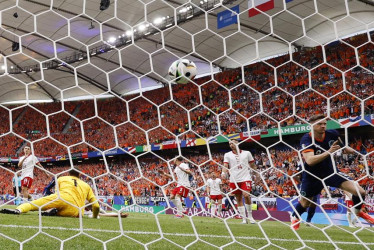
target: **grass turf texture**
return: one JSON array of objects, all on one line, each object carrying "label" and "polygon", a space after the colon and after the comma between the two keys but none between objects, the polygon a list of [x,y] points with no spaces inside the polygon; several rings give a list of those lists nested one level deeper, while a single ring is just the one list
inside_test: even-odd
[{"label": "grass turf texture", "polygon": [[[289,224],[272,221],[263,221],[260,225],[240,224],[241,220],[230,219],[225,222],[217,218],[197,217],[185,217],[181,219],[176,219],[171,215],[157,215],[158,222],[153,214],[130,213],[129,218],[119,220],[118,218],[102,218],[98,220],[85,218],[81,221],[76,218],[50,217],[43,217],[40,222],[38,212],[32,212],[22,215],[14,215],[0,214],[0,243],[1,249],[19,249],[22,243],[24,249],[61,249],[61,245],[65,249],[104,249],[104,243],[107,249],[142,249],[146,247],[150,249],[181,249],[172,242],[189,249],[216,249],[224,246],[224,249],[245,249],[246,247],[272,249],[280,248],[294,249],[306,246],[317,249],[364,249],[364,245],[360,243],[360,239],[369,249],[374,249],[374,228],[358,229],[353,229],[346,227],[328,227],[320,225],[316,228],[301,225],[298,235],[304,242],[300,241],[295,233],[290,229]],[[39,222],[43,228],[39,232]],[[82,223],[83,231],[80,230],[80,223]],[[329,238],[334,241],[335,245],[330,242]],[[20,242],[16,242],[8,238],[12,238]]]}]

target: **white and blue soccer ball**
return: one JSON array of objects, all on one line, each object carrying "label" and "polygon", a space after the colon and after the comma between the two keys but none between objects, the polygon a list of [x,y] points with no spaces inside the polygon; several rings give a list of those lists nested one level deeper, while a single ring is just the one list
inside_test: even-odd
[{"label": "white and blue soccer ball", "polygon": [[182,84],[186,84],[191,81],[193,81],[197,73],[197,69],[195,63],[187,59],[181,59],[174,62],[173,62],[169,68],[168,74],[170,78],[170,80],[176,82],[174,83]]}]

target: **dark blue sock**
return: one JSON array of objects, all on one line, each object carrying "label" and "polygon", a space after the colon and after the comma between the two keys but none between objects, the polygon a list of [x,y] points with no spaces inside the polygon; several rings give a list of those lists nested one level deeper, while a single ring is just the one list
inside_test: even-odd
[{"label": "dark blue sock", "polygon": [[295,208],[296,212],[293,212],[292,216],[295,217],[299,218],[300,220],[299,214],[300,216],[307,210],[301,205],[300,201],[296,206]]},{"label": "dark blue sock", "polygon": [[306,222],[311,222],[311,220],[313,217],[315,213],[316,207],[309,207],[308,209],[308,213]]},{"label": "dark blue sock", "polygon": [[[361,208],[363,204],[363,203],[360,198],[359,196],[352,195],[352,200],[355,207],[355,208],[360,209],[361,209]],[[365,198],[363,195],[362,199],[365,200]]]}]

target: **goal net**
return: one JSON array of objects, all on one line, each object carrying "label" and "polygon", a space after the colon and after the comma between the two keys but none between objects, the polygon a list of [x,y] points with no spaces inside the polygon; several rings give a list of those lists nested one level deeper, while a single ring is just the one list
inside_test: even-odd
[{"label": "goal net", "polygon": [[[356,215],[355,209],[364,204],[362,211],[373,216],[374,206],[373,152],[374,148],[374,33],[374,2],[370,0],[303,1],[299,0],[134,0],[23,1],[8,0],[0,2],[0,114],[2,122],[0,126],[0,209],[13,210],[22,204],[35,204],[38,199],[56,193],[58,198],[40,206],[32,205],[35,211],[18,215],[0,214],[0,245],[7,249],[61,248],[108,249],[132,248],[137,249],[217,249],[374,248],[374,233],[371,224]],[[99,220],[92,218],[92,204],[87,200],[83,208],[63,199],[58,178],[69,175],[72,168],[80,172],[80,179],[90,185],[100,205]],[[309,133],[314,155],[326,154],[332,165],[333,173],[354,182],[354,193],[362,190],[359,203],[339,188],[327,176],[321,177],[305,163],[304,135]],[[309,119],[316,115],[326,115],[326,129],[339,134],[341,148],[333,152],[323,147]],[[186,58],[196,65],[197,77],[190,76],[188,84],[178,84],[178,79],[171,79],[169,69],[174,61]],[[225,155],[232,150],[238,152],[232,159],[239,161],[243,155],[250,151],[251,182],[234,182],[228,177],[244,167],[230,164]],[[79,211],[77,218],[58,216],[42,216],[42,212],[57,200],[63,201],[56,208],[61,212],[67,205]],[[310,188],[318,190],[315,197],[309,197],[300,185],[308,174],[314,178]],[[28,146],[36,160],[30,165],[35,166],[31,175],[25,170]],[[310,202],[304,213],[300,214],[300,198]],[[211,185],[221,178],[220,191],[213,193]],[[188,178],[187,189],[176,189],[183,178]],[[291,225],[291,216],[300,219],[298,229]],[[179,167],[181,162],[190,167],[187,172]],[[181,65],[179,76],[187,80]],[[337,137],[327,142],[331,148]]]}]

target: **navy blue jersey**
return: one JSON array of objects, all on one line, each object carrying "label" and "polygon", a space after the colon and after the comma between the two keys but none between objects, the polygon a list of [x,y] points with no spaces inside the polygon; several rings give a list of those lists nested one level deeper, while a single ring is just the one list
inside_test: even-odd
[{"label": "navy blue jersey", "polygon": [[[337,140],[338,140],[339,134],[336,130],[327,130],[324,135],[324,139],[321,141],[315,139],[315,144],[312,143],[311,133],[306,134],[301,138],[300,145],[302,149],[302,152],[306,152],[313,151],[316,156],[330,149],[331,145]],[[321,178],[323,178],[335,172],[331,158],[332,157],[328,157],[321,162],[313,166],[309,166],[308,164],[304,162],[305,170]]]},{"label": "navy blue jersey", "polygon": [[44,189],[43,192],[43,196],[45,196],[49,195],[53,193],[52,190],[55,186],[55,178],[53,177],[51,181],[49,183]]},{"label": "navy blue jersey", "polygon": [[300,171],[302,171],[302,167],[299,163],[296,168],[296,170],[298,173],[299,171],[298,176],[300,176],[300,181],[302,181],[302,173],[304,173]]}]

